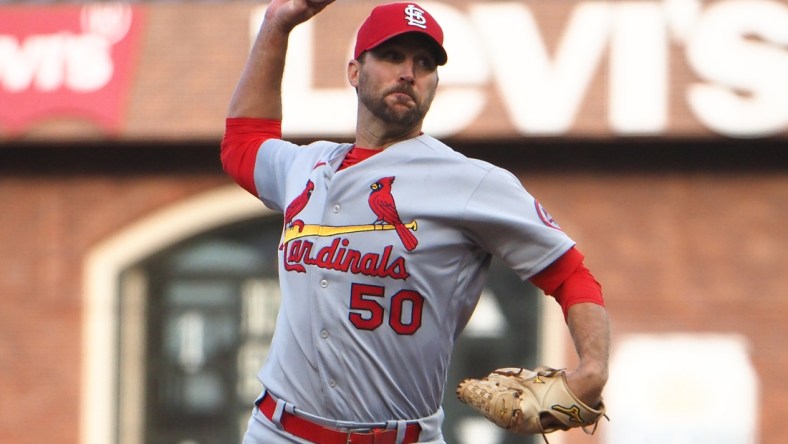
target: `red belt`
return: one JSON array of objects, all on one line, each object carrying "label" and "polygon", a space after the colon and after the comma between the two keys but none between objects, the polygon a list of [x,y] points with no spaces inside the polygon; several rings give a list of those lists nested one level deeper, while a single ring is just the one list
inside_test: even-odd
[{"label": "red belt", "polygon": [[[298,437],[314,443],[325,444],[396,444],[397,430],[393,429],[374,428],[364,432],[356,431],[343,431],[326,427],[282,410],[282,414],[279,421],[283,429],[287,432]],[[272,422],[278,402],[267,392],[258,405],[259,410]],[[405,435],[402,444],[412,444],[418,441],[421,428],[418,422],[406,425]]]}]

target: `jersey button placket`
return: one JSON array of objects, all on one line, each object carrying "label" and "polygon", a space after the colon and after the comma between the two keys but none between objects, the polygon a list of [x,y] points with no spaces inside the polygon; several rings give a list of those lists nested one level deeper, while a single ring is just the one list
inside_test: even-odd
[{"label": "jersey button placket", "polygon": [[[327,329],[321,329],[320,334],[319,332],[320,338],[322,338],[324,341],[329,339],[330,334]],[[333,389],[336,387],[337,383],[335,379],[330,377],[329,377],[326,382],[328,384],[329,388]]]},{"label": "jersey button placket", "polygon": [[[336,388],[337,384],[336,380],[330,376],[333,372],[330,365],[331,360],[330,353],[330,347],[328,342],[330,335],[330,333],[327,328],[320,328],[316,335],[320,338],[320,344],[316,344],[318,351],[318,353],[325,362],[325,364],[321,365],[322,369],[324,383],[331,389]],[[317,284],[320,290],[329,291],[329,280],[325,275],[318,278]],[[326,302],[329,298],[325,294],[318,298],[318,305]]]}]

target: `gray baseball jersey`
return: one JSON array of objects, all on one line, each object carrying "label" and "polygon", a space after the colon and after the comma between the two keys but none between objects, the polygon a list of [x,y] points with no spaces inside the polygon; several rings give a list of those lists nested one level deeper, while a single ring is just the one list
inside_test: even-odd
[{"label": "gray baseball jersey", "polygon": [[525,280],[545,267],[575,245],[512,174],[491,164],[465,157],[430,136],[424,135],[396,144],[354,166],[337,171],[351,145],[319,141],[303,148],[281,140],[267,140],[258,152],[253,178],[261,200],[270,208],[284,212],[285,222],[278,256],[282,303],[270,352],[258,377],[268,390],[302,410],[326,418],[362,422],[420,418],[435,413],[441,404],[453,343],[470,318],[482,290],[491,255],[497,255]]}]

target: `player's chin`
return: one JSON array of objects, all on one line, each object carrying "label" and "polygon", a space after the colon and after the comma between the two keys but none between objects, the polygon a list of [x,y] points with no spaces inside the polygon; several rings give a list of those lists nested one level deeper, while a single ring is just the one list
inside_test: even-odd
[{"label": "player's chin", "polygon": [[409,108],[407,109],[392,110],[389,114],[389,123],[402,127],[410,127],[418,122],[423,119],[423,115],[419,111],[417,108]]}]

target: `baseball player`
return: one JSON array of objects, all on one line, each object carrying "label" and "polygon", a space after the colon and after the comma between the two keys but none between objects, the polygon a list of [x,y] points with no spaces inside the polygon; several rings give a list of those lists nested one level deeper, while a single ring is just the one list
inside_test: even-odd
[{"label": "baseball player", "polygon": [[220,158],[226,171],[239,185],[285,216],[278,256],[282,302],[268,358],[258,376],[264,387],[251,416],[243,443],[443,443],[441,403],[453,344],[471,316],[481,293],[492,254],[501,258],[524,279],[528,279],[560,302],[579,357],[578,366],[565,374],[566,385],[585,405],[598,406],[606,380],[609,343],[608,323],[600,287],[583,264],[583,256],[572,241],[511,173],[485,162],[468,158],[421,131],[422,123],[438,87],[438,68],[447,62],[441,27],[428,12],[413,2],[376,6],[358,31],[354,57],[347,65],[347,77],[358,96],[356,143],[346,144],[321,141],[300,147],[281,139],[281,84],[289,34],[294,27],[319,13],[333,1],[274,0],[270,5],[230,104]]}]

